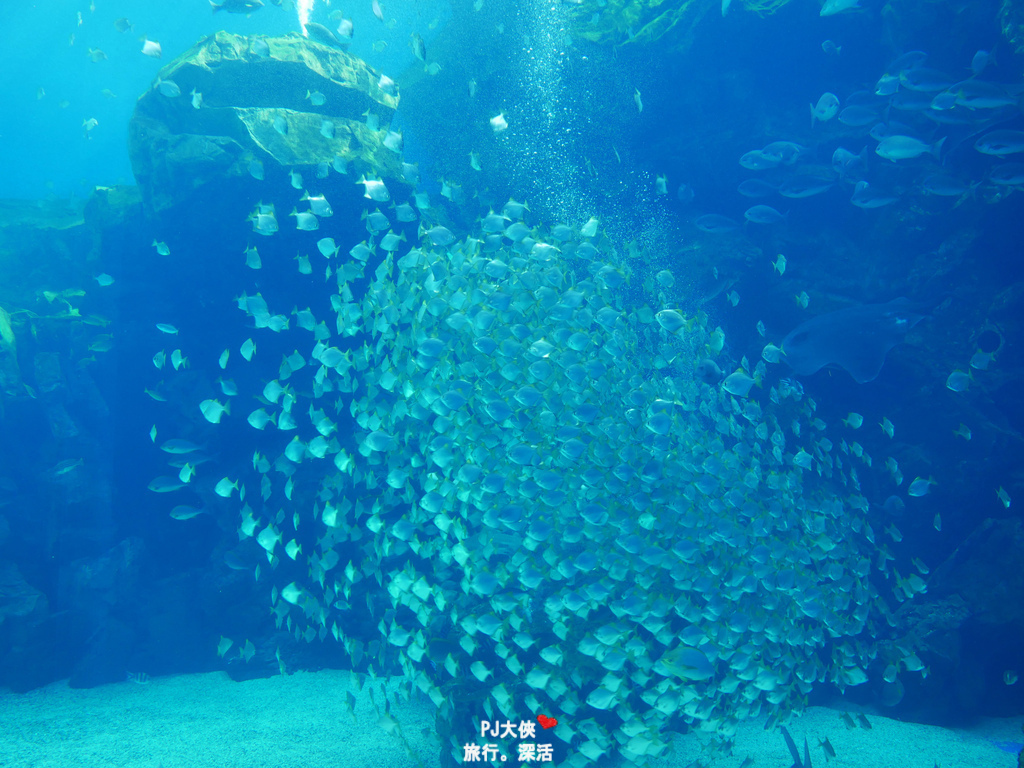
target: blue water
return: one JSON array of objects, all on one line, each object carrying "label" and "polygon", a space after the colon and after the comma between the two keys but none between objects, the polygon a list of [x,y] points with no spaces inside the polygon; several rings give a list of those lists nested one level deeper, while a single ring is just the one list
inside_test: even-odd
[{"label": "blue water", "polygon": [[[0,10],[2,239],[0,449],[0,685],[22,692],[65,678],[76,688],[164,675],[225,670],[236,680],[327,667],[401,676],[449,696],[461,716],[504,683],[520,709],[537,685],[503,663],[527,611],[539,644],[560,645],[540,597],[528,603],[523,560],[544,571],[540,595],[568,604],[598,582],[611,593],[572,625],[574,642],[614,620],[608,606],[682,600],[681,578],[645,586],[644,572],[663,555],[693,566],[690,600],[722,601],[721,571],[752,565],[758,536],[810,552],[833,499],[848,506],[826,516],[846,575],[865,557],[872,620],[852,635],[868,681],[844,686],[816,672],[802,691],[784,654],[765,663],[789,670],[785,713],[806,703],[855,704],[901,719],[952,724],[1024,712],[1020,682],[1022,437],[1021,161],[1024,151],[1022,58],[1000,32],[997,3],[886,5],[820,18],[817,4],[795,0],[763,18],[736,1],[651,42],[587,42],[567,3],[384,4],[382,23],[370,7],[313,4],[310,19],[336,29],[338,9],[356,25],[348,53],[397,81],[402,97],[388,129],[403,131],[403,161],[418,163],[422,181],[415,188],[390,175],[387,205],[363,197],[356,170],[317,179],[315,165],[298,166],[309,195],[324,194],[336,209],[317,232],[296,231],[290,211],[302,204],[285,167],[267,160],[263,182],[242,173],[189,191],[186,181],[171,190],[177,205],[156,211],[148,186],[136,190],[128,144],[132,115],[161,97],[151,91],[161,69],[209,34],[278,37],[300,31],[296,8],[270,4],[250,15],[211,12],[204,2],[9,2]],[[518,374],[542,391],[552,414],[538,417],[529,391],[505,397],[513,415],[459,418],[464,382],[479,404],[505,384],[498,369],[446,368],[419,347],[428,336],[458,337],[453,304],[433,305],[462,263],[446,247],[516,258],[510,234],[489,243],[480,220],[512,199],[527,202],[530,235],[561,249],[512,265],[560,290],[593,290],[621,316],[615,332],[592,320],[593,356],[614,371],[580,403],[557,410],[570,388],[530,368]],[[461,465],[477,467],[491,427],[525,452],[501,464],[528,501],[460,513],[480,549],[492,536],[499,559],[472,560],[461,586],[451,562],[456,540],[437,526],[431,493],[455,477],[468,498],[485,480],[412,461],[449,439]],[[883,304],[905,296],[916,320],[884,331],[842,325],[807,342],[828,364],[808,372],[764,356],[804,322],[853,306]],[[725,648],[776,609],[763,588],[726,598],[745,607],[730,621],[671,614],[671,642],[696,625]],[[851,593],[840,578],[821,576],[794,625],[822,632],[815,658],[832,665],[844,637],[817,620]],[[371,360],[352,372],[356,394],[313,380],[320,352],[293,312],[308,307],[325,328],[324,346]],[[414,248],[445,254],[435,269],[390,264],[359,215],[379,208],[403,237],[395,261]],[[389,368],[416,393],[437,375],[438,410],[400,432],[397,400],[378,379]],[[606,674],[571,647],[565,659],[580,706],[610,734],[619,715],[585,703]],[[630,424],[642,449],[570,461],[553,446],[581,432],[592,447],[616,439],[608,424]],[[524,333],[528,344],[560,338],[554,301],[529,321],[507,313],[477,336]],[[503,616],[505,636],[482,633],[452,679],[443,660],[460,657],[458,612]],[[285,409],[262,390],[274,378],[292,389],[299,428],[254,430],[245,417],[260,407],[280,418]],[[396,605],[386,586],[404,570],[438,578],[448,609],[421,596]],[[719,480],[700,452],[733,451],[758,458],[756,484]],[[350,301],[359,317],[388,311],[395,338],[370,328],[340,334],[335,316]],[[904,75],[899,98],[947,99],[942,108],[900,109],[877,91],[882,75]],[[770,478],[789,476],[799,446],[815,456],[794,496],[766,491]],[[360,240],[375,241],[377,253],[344,291],[336,278]],[[168,494],[148,490],[153,478],[179,476],[169,461],[199,457],[193,481]],[[884,365],[863,384],[851,377],[851,355],[885,346]],[[275,204],[279,233],[264,238],[246,219],[258,203]],[[762,417],[785,434],[786,459],[772,464],[767,436],[750,437]],[[591,459],[613,522],[588,519]],[[244,299],[259,294],[291,328],[270,332]],[[537,518],[553,522],[539,549],[510,546]],[[813,176],[829,188],[808,197],[782,196],[778,187]],[[687,509],[702,514],[695,555],[681,555]],[[392,206],[426,192],[431,206],[403,224]],[[656,726],[669,733],[694,726],[694,712],[672,709]],[[947,84],[926,92],[905,87],[926,66]],[[201,416],[199,403],[215,399],[233,408],[219,425]],[[635,635],[656,661],[667,645],[647,625]],[[170,437],[195,442],[198,451],[178,457],[158,449]],[[777,141],[790,143],[768,154],[760,171],[739,160]],[[155,369],[153,354],[180,349],[189,362]],[[620,558],[636,569],[628,579],[596,577]],[[722,696],[740,719],[774,713]],[[981,150],[994,130],[1012,144],[1002,157]],[[860,104],[877,119],[851,126],[841,111]],[[771,205],[778,223],[746,221],[754,204]],[[433,74],[413,55],[409,33],[422,35]],[[822,94],[835,94],[839,110],[810,120]],[[754,199],[736,189],[753,178],[776,190]],[[329,506],[347,508],[337,535],[322,522]],[[499,672],[484,686],[469,664],[482,658]],[[682,667],[730,663],[705,648]],[[906,137],[905,156],[889,160],[884,137]],[[388,448],[366,449],[368,435],[391,425]],[[928,588],[910,599],[898,585],[914,573]],[[679,311],[691,323],[676,336],[661,310]],[[798,515],[773,533],[755,533],[763,519]],[[976,88],[1006,99],[1002,106],[969,103]],[[320,237],[334,237],[340,254],[327,260],[316,251]],[[582,478],[562,500],[559,483],[544,471]],[[222,477],[245,486],[247,497],[213,490]],[[597,274],[604,260],[628,277],[621,285]],[[574,250],[588,241],[601,251],[594,268]],[[318,457],[312,420],[331,419]],[[331,548],[338,557],[321,584],[315,569]],[[430,243],[432,226],[447,227],[455,245]],[[141,36],[161,43],[162,59],[143,56]],[[757,380],[749,395],[734,388],[736,370]],[[385,479],[397,466],[411,475],[391,493]],[[666,406],[675,414],[668,435],[652,418]],[[306,364],[289,375],[280,361],[296,351]],[[203,510],[187,521],[168,515],[177,504]],[[735,490],[762,513],[734,513]],[[293,435],[310,453],[280,459]],[[965,392],[948,385],[955,370],[972,374]],[[244,249],[256,246],[264,266],[246,269]],[[995,54],[976,76],[970,66],[978,50]],[[276,597],[297,583],[313,602]],[[719,367],[711,379],[694,379],[705,357]],[[924,496],[907,493],[915,478],[935,480]],[[650,710],[639,683],[627,706]],[[316,113],[284,92],[266,97]],[[500,135],[487,122],[501,112],[510,126]],[[248,365],[239,348],[248,337],[258,346]],[[364,570],[356,580],[340,576],[349,560]],[[471,344],[446,340],[468,363]],[[539,668],[538,650],[511,650]],[[43,224],[68,211],[74,227]],[[851,412],[864,417],[859,430],[842,424]],[[114,216],[101,200],[129,200]],[[917,67],[891,63],[918,50]],[[899,683],[884,680],[889,662],[899,667]],[[618,527],[607,540],[586,525]],[[580,234],[593,216],[601,234]],[[243,534],[247,513],[260,525]]]}]

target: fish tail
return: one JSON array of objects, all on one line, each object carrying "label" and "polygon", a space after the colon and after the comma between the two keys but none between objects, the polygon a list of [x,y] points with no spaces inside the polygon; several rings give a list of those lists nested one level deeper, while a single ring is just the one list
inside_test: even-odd
[{"label": "fish tail", "polygon": [[798,749],[792,737],[784,725],[779,727],[784,737],[787,746],[794,761],[794,765],[798,767],[802,767],[802,763]]}]

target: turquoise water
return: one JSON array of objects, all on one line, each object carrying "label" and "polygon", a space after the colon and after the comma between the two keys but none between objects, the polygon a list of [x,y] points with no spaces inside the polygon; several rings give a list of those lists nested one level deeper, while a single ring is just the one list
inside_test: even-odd
[{"label": "turquoise water", "polygon": [[[76,688],[221,670],[237,681],[322,669],[351,670],[358,689],[385,677],[435,717],[442,763],[463,762],[480,720],[553,718],[554,761],[574,765],[654,761],[676,734],[711,733],[708,760],[725,759],[741,722],[785,725],[810,704],[950,726],[1021,713],[1019,621],[1021,402],[1019,212],[1024,127],[1020,60],[991,2],[965,8],[907,3],[833,12],[814,5],[549,3],[286,4],[212,13],[209,6],[99,2],[13,5],[4,9],[4,100],[0,312],[0,490],[0,684],[22,693],[65,679]],[[383,735],[407,740],[390,695],[368,700]]]}]

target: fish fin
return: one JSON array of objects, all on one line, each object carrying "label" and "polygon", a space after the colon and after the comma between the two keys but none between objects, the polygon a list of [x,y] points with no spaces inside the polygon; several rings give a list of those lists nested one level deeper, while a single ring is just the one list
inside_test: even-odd
[{"label": "fish fin", "polygon": [[780,726],[780,729],[784,737],[785,742],[794,760],[794,768],[802,768],[799,752],[795,743],[792,737],[785,726]]}]

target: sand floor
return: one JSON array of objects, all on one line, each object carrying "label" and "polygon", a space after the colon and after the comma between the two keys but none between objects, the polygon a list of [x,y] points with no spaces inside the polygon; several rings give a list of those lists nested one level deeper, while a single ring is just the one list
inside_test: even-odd
[{"label": "sand floor", "polygon": [[[440,744],[434,732],[434,706],[421,696],[391,708],[413,753],[411,757],[396,737],[382,730],[366,689],[355,693],[348,672],[320,671],[237,683],[220,673],[158,678],[143,684],[129,682],[75,691],[62,682],[25,694],[0,693],[0,768],[373,768],[437,767]],[[819,740],[827,737],[838,755],[828,763],[831,768],[995,768],[1016,768],[1016,756],[996,744],[1021,742],[1020,719],[987,720],[966,731],[896,721],[869,714],[873,729],[848,729],[835,709],[812,708],[788,726],[801,749],[806,734],[816,768],[827,765]],[[732,757],[717,755],[710,764],[716,768],[738,768],[747,756],[754,757],[753,768],[789,768],[792,762],[779,731],[766,732],[758,720],[740,726]],[[687,736],[675,738],[673,753],[654,762],[658,768],[685,768],[704,756],[705,738]],[[495,740],[508,756],[508,764],[518,765],[514,739]],[[347,690],[356,694],[355,720],[346,707]]]}]

